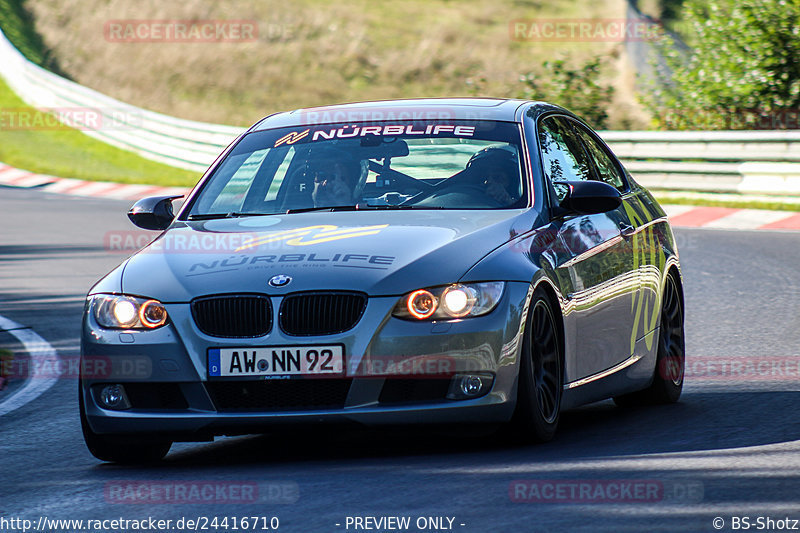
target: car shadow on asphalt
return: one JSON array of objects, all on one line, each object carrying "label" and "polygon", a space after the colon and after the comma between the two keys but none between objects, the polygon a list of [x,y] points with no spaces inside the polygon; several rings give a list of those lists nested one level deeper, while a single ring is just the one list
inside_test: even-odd
[{"label": "car shadow on asphalt", "polygon": [[279,465],[328,462],[386,460],[447,456],[449,461],[462,455],[463,462],[479,461],[483,464],[493,461],[526,460],[547,461],[717,450],[772,444],[800,439],[800,415],[795,415],[800,396],[800,392],[777,391],[749,392],[724,391],[687,394],[678,404],[621,409],[608,400],[563,413],[558,435],[552,442],[537,444],[519,442],[507,429],[488,426],[373,428],[325,426],[279,429],[263,435],[218,439],[215,443],[180,445],[156,468],[217,467],[224,465]]},{"label": "car shadow on asphalt", "polygon": [[[15,261],[24,261],[26,262],[45,259],[50,260],[62,258],[73,258],[77,256],[92,254],[109,253],[106,247],[100,244],[96,245],[49,244],[19,244],[15,245],[0,245],[0,261],[6,262]],[[120,255],[120,261],[125,256]]]}]

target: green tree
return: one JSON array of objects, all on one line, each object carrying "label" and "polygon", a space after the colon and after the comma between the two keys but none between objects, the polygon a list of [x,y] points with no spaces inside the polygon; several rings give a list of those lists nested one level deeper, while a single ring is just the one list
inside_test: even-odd
[{"label": "green tree", "polygon": [[659,127],[670,129],[775,129],[798,128],[797,110],[800,106],[800,0],[685,0],[683,7],[683,33],[691,49],[679,48],[668,35],[659,40],[656,46],[664,60],[657,70],[658,74],[647,89],[643,99]]},{"label": "green tree", "polygon": [[608,117],[607,108],[614,93],[614,87],[600,82],[605,64],[603,58],[598,56],[576,67],[571,67],[565,59],[544,62],[540,74],[530,73],[520,77],[522,85],[516,97],[524,99],[545,101],[560,105],[575,113],[596,128],[607,128]]}]

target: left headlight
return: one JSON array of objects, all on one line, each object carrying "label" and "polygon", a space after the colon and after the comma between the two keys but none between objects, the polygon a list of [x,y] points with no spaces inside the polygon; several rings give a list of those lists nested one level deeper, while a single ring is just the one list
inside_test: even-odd
[{"label": "left headlight", "polygon": [[113,329],[153,329],[163,326],[167,321],[168,316],[166,309],[162,303],[156,300],[123,295],[100,294],[93,296],[91,304],[91,312],[100,326]]},{"label": "left headlight", "polygon": [[483,282],[481,283],[459,284],[417,290],[403,296],[393,310],[394,317],[410,320],[446,320],[479,316],[489,313],[496,307],[502,295],[505,282]]}]

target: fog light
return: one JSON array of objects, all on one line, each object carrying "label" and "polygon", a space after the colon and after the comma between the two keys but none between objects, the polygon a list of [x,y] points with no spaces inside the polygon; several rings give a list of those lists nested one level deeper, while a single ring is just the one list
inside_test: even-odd
[{"label": "fog light", "polygon": [[482,387],[482,381],[480,377],[476,376],[465,376],[461,378],[460,387],[461,392],[466,396],[473,396],[477,395],[480,391]]},{"label": "fog light", "polygon": [[124,387],[119,384],[103,385],[99,395],[99,402],[102,407],[110,409],[119,410],[130,408],[130,404],[125,393]]},{"label": "fog light", "polygon": [[452,379],[449,391],[447,395],[447,399],[473,399],[487,394],[491,389],[493,383],[494,375],[487,373],[473,373],[469,374],[456,374]]}]

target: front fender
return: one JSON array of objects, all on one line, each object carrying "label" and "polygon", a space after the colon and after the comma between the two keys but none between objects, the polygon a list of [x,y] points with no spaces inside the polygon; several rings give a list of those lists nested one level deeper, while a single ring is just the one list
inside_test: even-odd
[{"label": "front fender", "polygon": [[[534,291],[543,286],[552,296],[560,314],[559,319],[562,332],[561,340],[564,347],[564,375],[569,378],[575,374],[577,367],[577,356],[571,339],[574,335],[574,323],[571,319],[569,302],[556,274],[556,268],[568,255],[555,227],[549,224],[520,236],[492,252],[470,269],[460,281],[465,283],[470,282],[496,280],[515,281],[527,283],[530,287],[524,308],[526,312]],[[524,329],[527,313],[523,312],[520,330]]]},{"label": "front fender", "polygon": [[126,260],[107,274],[91,287],[88,293],[89,296],[100,293],[122,293],[122,278],[124,269],[127,264],[128,260]]}]

